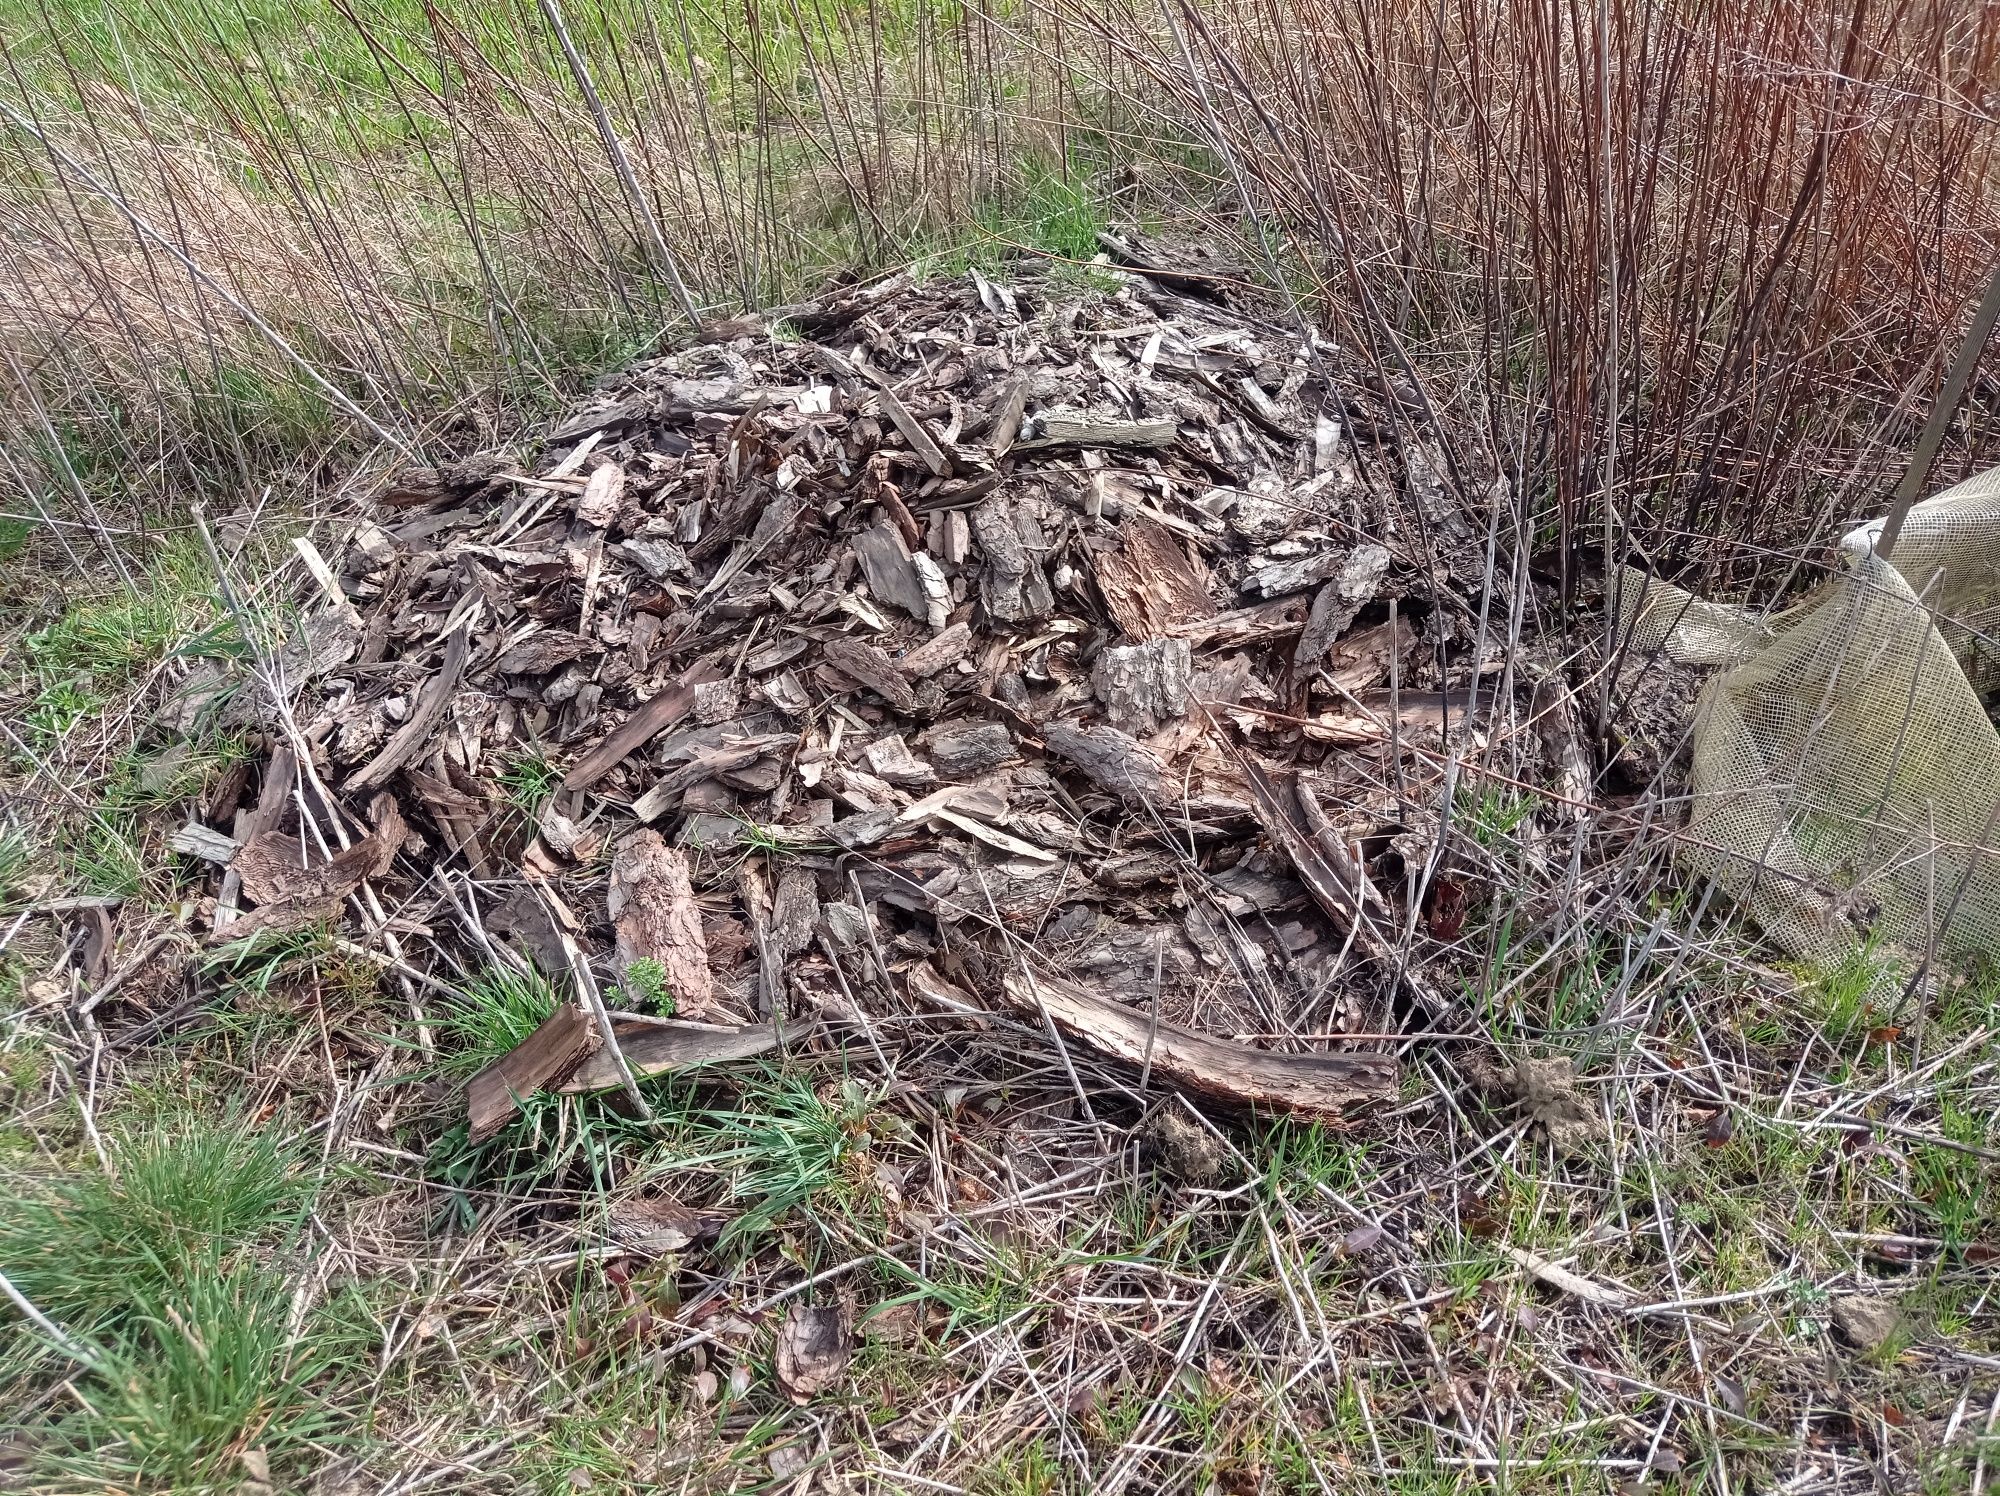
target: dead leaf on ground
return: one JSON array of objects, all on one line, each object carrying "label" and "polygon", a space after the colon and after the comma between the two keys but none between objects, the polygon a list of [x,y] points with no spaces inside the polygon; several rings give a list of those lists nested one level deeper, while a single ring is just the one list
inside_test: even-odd
[{"label": "dead leaf on ground", "polygon": [[781,1387],[795,1403],[803,1404],[840,1381],[847,1369],[852,1351],[852,1338],[845,1310],[838,1306],[812,1306],[795,1302],[778,1330],[775,1374]]}]

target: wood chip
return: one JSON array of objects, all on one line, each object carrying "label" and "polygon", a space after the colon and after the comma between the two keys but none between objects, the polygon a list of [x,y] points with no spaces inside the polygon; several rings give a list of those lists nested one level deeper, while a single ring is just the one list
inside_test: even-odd
[{"label": "wood chip", "polygon": [[448,636],[443,664],[423,687],[407,719],[369,763],[349,777],[345,787],[351,794],[377,788],[387,783],[397,770],[423,750],[442,720],[446,708],[455,692],[470,653],[470,624],[462,621]]}]

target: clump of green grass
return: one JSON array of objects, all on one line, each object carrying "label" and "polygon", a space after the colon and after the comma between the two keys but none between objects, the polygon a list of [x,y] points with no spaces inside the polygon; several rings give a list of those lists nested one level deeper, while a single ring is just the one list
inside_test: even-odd
[{"label": "clump of green grass", "polygon": [[559,788],[564,772],[538,747],[530,747],[509,761],[499,773],[499,783],[510,807],[522,825],[532,827],[537,823],[543,810]]},{"label": "clump of green grass", "polygon": [[891,1119],[876,1120],[881,1094],[845,1079],[831,1096],[821,1094],[808,1077],[775,1073],[748,1083],[733,1107],[685,1112],[677,1131],[652,1163],[652,1171],[663,1175],[708,1170],[724,1176],[726,1198],[745,1207],[724,1232],[724,1242],[753,1240],[828,1191],[843,1195],[853,1183],[853,1167],[872,1145],[874,1127],[895,1125]]},{"label": "clump of green grass", "polygon": [[0,828],[0,911],[15,909],[34,876],[37,858],[33,842],[25,829],[17,825]]},{"label": "clump of green grass", "polygon": [[290,931],[260,931],[248,937],[220,945],[203,960],[203,971],[219,980],[225,991],[238,996],[264,997],[285,983],[313,973],[335,952],[331,930],[323,924],[311,924]]},{"label": "clump of green grass", "polygon": [[89,1362],[81,1376],[65,1352],[32,1335],[18,1335],[0,1367],[21,1394],[51,1373],[72,1379],[76,1395],[59,1400],[63,1410],[40,1426],[29,1454],[34,1490],[236,1490],[243,1477],[242,1453],[259,1450],[276,1465],[335,1431],[338,1422],[316,1388],[348,1343],[336,1324],[316,1311],[297,1316],[286,1256],[319,1185],[281,1129],[238,1115],[215,1119],[173,1109],[153,1115],[111,1139],[109,1173],[93,1160],[53,1172],[45,1165],[7,1169],[8,1208],[0,1214],[0,1267],[29,1301],[66,1331]]},{"label": "clump of green grass", "polygon": [[1881,1022],[1882,1005],[1893,1003],[1897,993],[1898,960],[1873,936],[1832,965],[1798,968],[1802,994],[1812,1007],[1827,1040],[1838,1045],[1856,1038],[1862,1031]]},{"label": "clump of green grass", "polygon": [[440,1072],[452,1078],[469,1077],[517,1047],[554,1013],[561,999],[553,984],[536,968],[521,970],[491,965],[466,984],[458,1001],[448,1004],[439,1016],[438,1028],[446,1044],[440,1054]]},{"label": "clump of green grass", "polygon": [[213,1123],[169,1112],[136,1127],[114,1151],[115,1179],[95,1168],[43,1178],[15,1178],[8,1210],[0,1215],[0,1265],[42,1310],[84,1332],[116,1326],[137,1292],[167,1290],[198,1262],[227,1260],[239,1247],[265,1239],[296,1215],[313,1188],[278,1131],[236,1117]]},{"label": "clump of green grass", "polygon": [[193,545],[177,542],[165,547],[131,588],[71,605],[57,618],[22,641],[22,651],[35,692],[24,714],[32,747],[54,742],[106,708],[113,692],[163,660],[172,650],[201,635],[213,622],[212,585],[205,559]]}]

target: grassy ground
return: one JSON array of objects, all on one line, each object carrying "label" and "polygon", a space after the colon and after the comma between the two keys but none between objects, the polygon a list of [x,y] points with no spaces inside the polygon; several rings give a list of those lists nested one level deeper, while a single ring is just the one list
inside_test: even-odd
[{"label": "grassy ground", "polygon": [[[777,1064],[649,1088],[650,1127],[603,1098],[542,1100],[490,1143],[467,1144],[452,1088],[544,1014],[554,995],[496,972],[450,973],[416,1013],[377,963],[327,931],[148,968],[113,1006],[83,1014],[92,926],[27,911],[50,898],[120,898],[120,932],[164,932],[197,886],[168,837],[253,745],[226,712],[189,712],[244,641],[186,505],[203,496],[233,577],[268,578],[313,514],[350,512],[345,475],[393,460],[336,395],[430,452],[481,444],[675,330],[673,297],[534,7],[426,8],[0,1],[11,100],[164,221],[333,388],[316,387],[220,298],[184,296],[185,266],[134,237],[18,130],[6,137],[6,515],[0,519],[5,785],[0,851],[0,1272],[48,1324],[0,1344],[0,1482],[23,1491],[701,1490],[1244,1491],[1978,1490],[2000,1458],[1993,1099],[2000,988],[1958,978],[1900,1004],[1869,967],[1783,971],[1645,858],[1622,881],[1579,887],[1548,809],[1509,793],[1465,800],[1467,828],[1495,864],[1444,974],[1480,1021],[1469,1038],[1410,1047],[1404,1097],[1345,1131],[1197,1113],[1116,1073],[1004,1027],[928,1021],[814,1039]],[[812,7],[789,29],[698,8],[597,7],[569,20],[652,191],[687,210],[666,228],[705,302],[781,300],[824,273],[917,254],[940,275],[1023,246],[1078,262],[1108,219],[1245,196],[1282,205],[1249,242],[1369,337],[1333,245],[1358,243],[1382,311],[1464,431],[1491,431],[1524,551],[1584,521],[1557,502],[1589,469],[1597,291],[1500,277],[1457,215],[1422,223],[1401,190],[1431,169],[1348,160],[1327,142],[1400,152],[1397,133],[1274,86],[1294,135],[1248,179],[1231,168],[1256,138],[1241,96],[1206,130],[1190,91],[1080,88],[1100,34],[969,28],[949,7]],[[1898,407],[1881,400],[1780,472],[1792,520],[1868,487]],[[777,1377],[786,1315],[807,1303],[849,1315],[858,1345],[847,1372],[801,1404]],[[1895,343],[1879,326],[1835,328],[1793,287],[1768,314],[1847,360]],[[1462,310],[1487,282],[1591,335],[1559,347]],[[1675,500],[1711,477],[1692,427],[1686,450],[1654,444],[1629,487]],[[1677,364],[1636,370],[1631,387],[1674,411],[1741,408]],[[1755,385],[1771,430],[1803,430],[1815,363]],[[1921,246],[1904,258],[1853,250],[1843,275],[1905,259],[1930,296],[1959,261]],[[1853,1296],[1895,1305],[1898,1321],[1868,1349],[1835,1325]],[[1216,1144],[1212,1173],[1160,1142],[1165,1114]],[[1298,233],[1355,227],[1349,190],[1395,211],[1300,255]],[[547,794],[552,766],[523,759],[504,787],[519,809]],[[1373,44],[1329,23],[1298,41],[1366,63]],[[1991,208],[1970,176],[1938,195],[1976,229]],[[1558,451],[1507,445],[1509,399]],[[1595,262],[1545,224],[1539,244],[1563,267]],[[1379,69],[1412,119],[1414,65]],[[1718,292],[1699,326],[1725,325],[1741,304]],[[1634,297],[1630,326],[1682,325]],[[250,627],[284,625],[252,586]],[[1898,391],[1925,367],[1882,356]]]}]

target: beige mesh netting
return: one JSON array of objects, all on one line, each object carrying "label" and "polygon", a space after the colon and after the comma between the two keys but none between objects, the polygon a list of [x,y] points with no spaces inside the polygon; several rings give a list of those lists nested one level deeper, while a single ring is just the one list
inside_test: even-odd
[{"label": "beige mesh netting", "polygon": [[1836,961],[1871,931],[1913,955],[2000,958],[2000,737],[1979,696],[2000,679],[2000,468],[1914,507],[1889,564],[1873,554],[1879,520],[1842,539],[1846,568],[1804,603],[1768,619],[1710,602],[1632,570],[1620,579],[1620,612],[1633,651],[1659,650],[1680,663],[1729,665],[1702,691],[1693,727],[1690,812],[1680,855],[1690,868],[1713,877],[1788,952],[1815,961]]}]

